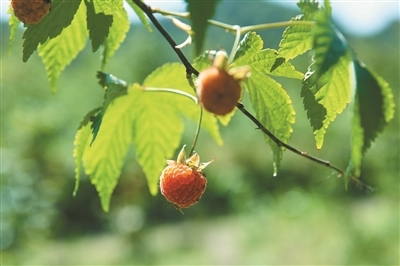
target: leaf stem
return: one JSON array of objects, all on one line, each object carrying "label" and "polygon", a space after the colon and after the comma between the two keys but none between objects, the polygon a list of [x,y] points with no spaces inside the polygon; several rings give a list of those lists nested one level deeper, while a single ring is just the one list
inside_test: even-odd
[{"label": "leaf stem", "polygon": [[175,94],[184,96],[191,99],[192,100],[197,104],[198,103],[198,99],[194,96],[188,93],[177,89],[168,88],[164,88],[146,87],[142,87],[143,92],[144,91],[151,92],[166,92]]}]

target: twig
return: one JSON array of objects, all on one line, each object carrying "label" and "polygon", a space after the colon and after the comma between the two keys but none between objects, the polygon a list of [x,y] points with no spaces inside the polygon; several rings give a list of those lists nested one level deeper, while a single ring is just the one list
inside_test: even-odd
[{"label": "twig", "polygon": [[[272,133],[255,117],[249,112],[247,110],[242,103],[238,102],[236,107],[246,116],[265,134],[280,147],[286,148],[288,150],[309,160],[327,167],[335,171],[339,174],[339,178],[345,176],[345,172],[328,161],[320,159],[311,155],[307,152],[301,151],[285,143],[279,139]],[[146,14],[160,32],[169,43],[180,59],[185,66],[188,80],[191,80],[191,74],[198,76],[199,73],[191,64],[180,50],[176,48],[176,43],[155,17],[153,13],[157,11],[157,9],[153,9],[139,0],[133,0]],[[289,22],[257,25],[253,26],[243,27],[240,32],[263,28],[263,29],[268,28],[287,26],[296,24],[291,21]],[[350,180],[360,187],[369,191],[373,191],[372,187],[366,184],[357,178],[351,175]],[[239,26],[234,26],[218,22],[219,26],[237,33]],[[186,19],[189,15],[185,13]],[[310,21],[309,25],[314,25]],[[163,11],[162,13],[166,14],[167,12]]]}]

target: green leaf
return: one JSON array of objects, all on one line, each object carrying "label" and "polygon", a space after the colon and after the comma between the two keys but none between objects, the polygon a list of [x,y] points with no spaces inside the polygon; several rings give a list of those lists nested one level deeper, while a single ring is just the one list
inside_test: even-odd
[{"label": "green leaf", "polygon": [[273,67],[277,59],[278,54],[276,50],[272,49],[266,49],[249,56],[245,63],[250,66],[252,71],[256,71],[263,74],[286,77],[290,78],[301,79],[303,78],[303,74],[297,71],[293,65],[288,62],[281,63],[278,67],[274,68]]},{"label": "green leaf", "polygon": [[190,12],[190,18],[192,22],[192,29],[195,33],[195,55],[201,55],[203,45],[205,38],[208,24],[207,20],[211,18],[214,14],[218,3],[221,0],[211,0],[207,1],[195,0],[186,0],[187,6],[187,11]]},{"label": "green leaf", "polygon": [[317,23],[314,29],[314,50],[315,70],[318,76],[322,75],[337,63],[342,56],[348,51],[348,47],[347,43],[345,39],[342,35],[334,26],[329,15],[326,10],[320,10],[316,15]]},{"label": "green leaf", "polygon": [[[89,31],[89,37],[91,40],[92,50],[93,52],[97,51],[100,46],[103,45],[109,33],[111,25],[113,24],[113,15],[109,15],[102,13],[96,13],[95,6],[96,1],[84,0],[87,8],[87,27]],[[104,2],[104,0],[101,1]]]},{"label": "green leaf", "polygon": [[102,107],[101,110],[92,116],[90,117],[90,121],[92,122],[91,126],[92,132],[92,139],[90,143],[90,145],[92,145],[96,138],[101,126],[103,117],[104,115],[104,111]]},{"label": "green leaf", "polygon": [[[303,77],[301,73],[296,71],[294,67],[288,62],[283,62],[273,70],[277,57],[277,52],[272,49],[261,50],[263,46],[262,38],[252,32],[245,35],[240,44],[235,57],[234,66],[249,65],[251,74],[250,77],[244,82],[245,88],[249,91],[250,99],[255,110],[257,119],[273,134],[280,140],[286,144],[291,136],[292,130],[291,126],[295,120],[293,107],[289,96],[279,83],[270,77],[270,75],[281,76],[299,79]],[[274,175],[276,175],[283,155],[283,149],[277,146],[268,136],[264,136],[266,141],[271,147],[273,154]]]},{"label": "green leaf", "polygon": [[[232,118],[236,112],[236,108],[229,113],[223,116],[217,116],[218,121],[224,126],[228,126],[228,125],[230,122]],[[208,112],[208,111],[204,110],[204,113],[207,113],[212,115],[214,115]]]},{"label": "green leaf", "polygon": [[261,37],[254,32],[248,32],[243,38],[240,42],[239,45],[235,54],[234,61],[238,61],[242,62],[245,61],[251,56],[255,53],[259,51],[263,48],[263,41]]},{"label": "green leaf", "polygon": [[[193,88],[190,87],[187,79],[186,78],[186,71],[184,67],[181,63],[174,63],[170,64],[166,64],[156,70],[145,79],[144,86],[150,87],[169,88],[177,89],[195,96]],[[178,112],[184,115],[194,121],[198,121],[200,107],[188,98],[168,93],[163,93],[163,97],[168,97],[164,99],[170,99],[172,105],[174,105]],[[217,120],[213,114],[205,111],[203,114],[202,126],[212,137],[217,144],[222,145],[223,143],[219,131]]]},{"label": "green leaf", "polygon": [[87,125],[91,122],[93,117],[97,115],[102,109],[102,107],[97,107],[86,114],[83,119],[79,125],[78,130]]},{"label": "green leaf", "polygon": [[336,119],[337,115],[341,113],[350,101],[353,93],[354,83],[354,74],[352,61],[348,52],[343,57],[342,55],[336,65],[332,67],[325,73],[319,77],[315,74],[317,73],[311,69],[306,73],[301,92],[301,96],[303,97],[303,103],[312,127],[316,141],[316,145],[318,149],[322,148],[325,133],[331,122],[332,122]]},{"label": "green leaf", "polygon": [[51,90],[55,93],[57,85],[57,81],[61,73],[71,62],[85,46],[87,38],[87,32],[85,26],[85,8],[82,3],[73,20],[69,26],[63,30],[61,34],[54,38],[49,40],[40,46],[39,45],[38,52],[39,56],[41,57],[46,69],[47,75]]},{"label": "green leaf", "polygon": [[327,13],[329,17],[330,16],[332,15],[332,10],[331,5],[329,0],[324,0],[324,7],[326,11],[326,15]]},{"label": "green leaf", "polygon": [[[296,25],[287,27],[283,34],[280,42],[278,51],[279,57],[283,58],[287,61],[307,52],[313,48],[314,41],[313,26],[307,25]],[[301,1],[297,4],[303,13],[303,14],[296,17],[291,20],[293,21],[314,21],[316,13],[320,10],[320,6],[318,1]]]},{"label": "green leaf", "polygon": [[300,79],[303,77],[303,74],[297,71],[296,70],[293,65],[287,62],[280,62],[277,66],[276,62],[279,60],[277,51],[273,49],[267,49],[261,50],[263,46],[263,42],[260,36],[253,32],[251,32],[246,34],[240,43],[237,51],[235,55],[234,66],[250,65],[252,70],[253,71],[257,71],[264,74]]},{"label": "green leaf", "polygon": [[124,80],[119,79],[113,75],[102,72],[99,71],[96,76],[99,80],[99,84],[105,88],[105,93],[104,98],[105,100],[103,104],[103,109],[105,110],[113,100],[127,93],[128,85]]},{"label": "green leaf", "polygon": [[[279,46],[279,51],[278,49],[279,57],[283,58],[287,61],[292,59],[312,49],[313,47],[314,36],[313,33],[313,27],[308,25],[295,25],[293,26],[289,26],[284,32],[281,40]],[[304,16],[299,16],[291,20],[293,21],[305,21],[308,20],[304,18]]]},{"label": "green leaf", "polygon": [[102,57],[101,69],[103,70],[111,57],[114,55],[115,51],[119,48],[121,43],[123,42],[130,27],[130,22],[127,14],[125,9],[120,9],[114,13],[113,18],[114,20],[107,38],[105,41],[104,46]]},{"label": "green leaf", "polygon": [[19,26],[20,22],[16,16],[15,16],[12,8],[11,5],[10,6],[7,13],[10,14],[9,22],[8,23],[10,27],[9,46],[8,50],[8,54],[10,54],[12,45],[15,39],[15,35]]},{"label": "green leaf", "polygon": [[141,9],[131,0],[127,0],[127,2],[131,7],[139,18],[142,23],[146,28],[149,32],[152,32],[152,29],[150,24],[148,20],[146,15],[145,14],[142,9]]},{"label": "green leaf", "polygon": [[93,1],[95,13],[98,14],[102,13],[105,15],[113,15],[113,14],[121,9],[123,9],[123,1],[121,0],[91,0],[89,1]]},{"label": "green leaf", "polygon": [[[108,212],[112,192],[115,188],[129,147],[132,141],[133,130],[132,125],[137,103],[137,99],[135,95],[139,89],[139,85],[134,85],[128,89],[128,94],[114,99],[105,112],[102,121],[102,126],[98,133],[96,140],[92,145],[86,139],[86,146],[83,153],[83,161],[85,172],[90,178],[91,182],[95,186],[101,200],[101,204],[104,211]],[[87,128],[85,133],[87,137]]]},{"label": "green leaf", "polygon": [[156,195],[158,191],[158,187],[159,177],[163,169],[166,165],[166,159],[170,159],[179,145],[183,131],[183,123],[179,114],[174,107],[174,103],[169,100],[173,100],[168,93],[156,93],[140,91],[139,87],[136,91],[134,106],[133,142],[137,156],[137,159],[143,170],[147,179],[150,192],[152,195]]},{"label": "green leaf", "polygon": [[297,4],[298,8],[299,7],[303,14],[305,19],[308,20],[313,20],[317,11],[321,9],[321,7],[318,0],[300,0]]},{"label": "green leaf", "polygon": [[202,54],[194,59],[193,64],[193,66],[196,70],[201,71],[211,66],[213,62],[213,58],[214,59],[217,52],[218,51],[213,50],[209,51],[209,49]]},{"label": "green leaf", "polygon": [[98,72],[96,76],[99,80],[99,84],[105,89],[104,100],[101,110],[90,118],[92,122],[92,129],[93,137],[91,143],[92,144],[95,140],[100,129],[102,122],[103,117],[109,105],[117,98],[127,94],[128,86],[126,82],[110,74],[107,74],[102,72]]},{"label": "green leaf", "polygon": [[[262,74],[256,71],[253,71],[251,77],[245,81],[245,85],[248,91],[249,91],[250,99],[255,110],[257,119],[273,134],[285,144],[291,136],[292,130],[291,124],[295,123],[294,111],[289,96],[282,86],[270,77]],[[274,176],[276,174],[283,156],[283,149],[275,144],[268,136],[264,136],[266,140],[270,145],[273,153],[274,163]]]},{"label": "green leaf", "polygon": [[357,83],[354,108],[352,145],[351,158],[351,169],[357,178],[360,174],[361,164],[363,156],[377,136],[394,116],[394,105],[393,95],[389,86],[382,78],[372,71],[365,67],[366,66],[356,60],[354,63]]},{"label": "green leaf", "polygon": [[32,54],[37,48],[39,44],[43,44],[49,39],[51,39],[57,36],[72,22],[73,18],[79,7],[81,0],[52,0],[52,9],[49,14],[46,15],[41,22],[36,25],[29,25],[23,35],[24,42],[23,45],[23,61],[26,62]]}]

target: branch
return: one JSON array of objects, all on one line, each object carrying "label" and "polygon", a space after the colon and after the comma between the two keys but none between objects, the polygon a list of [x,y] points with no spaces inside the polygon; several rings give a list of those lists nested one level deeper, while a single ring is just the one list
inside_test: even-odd
[{"label": "branch", "polygon": [[[247,110],[242,103],[238,102],[236,107],[246,116],[265,134],[277,145],[291,151],[292,152],[309,160],[327,167],[333,170],[339,174],[339,178],[345,176],[345,172],[328,161],[320,159],[311,155],[306,152],[301,151],[285,143],[279,139],[272,133],[255,117],[249,112]],[[191,74],[198,76],[199,72],[195,69],[182,52],[176,47],[176,43],[154,16],[153,12],[159,12],[163,14],[167,14],[166,10],[161,12],[159,9],[153,9],[139,0],[133,0],[133,2],[139,6],[153,23],[158,30],[164,37],[166,39],[185,66],[188,80],[191,80]],[[218,22],[217,23],[211,22],[210,23],[238,33],[240,29],[240,33],[246,32],[250,30],[271,28],[292,25],[296,24],[295,21],[274,23],[251,26],[241,28],[238,26],[234,26]],[[372,187],[366,184],[357,178],[351,175],[350,180],[360,187],[369,191],[373,191]],[[313,22],[305,22],[309,25],[313,25]],[[189,17],[188,13],[185,13],[185,18]],[[179,14],[177,12],[173,15]],[[304,22],[300,23],[304,25]]]}]

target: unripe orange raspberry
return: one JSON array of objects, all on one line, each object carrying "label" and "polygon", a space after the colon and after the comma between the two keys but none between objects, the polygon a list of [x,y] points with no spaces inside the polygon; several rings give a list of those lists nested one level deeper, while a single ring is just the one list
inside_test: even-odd
[{"label": "unripe orange raspberry", "polygon": [[187,208],[196,203],[197,203],[203,194],[206,188],[207,181],[204,175],[201,171],[203,169],[211,162],[199,165],[199,157],[196,153],[186,161],[186,156],[183,148],[178,156],[178,161],[167,160],[168,166],[163,171],[160,177],[160,188],[162,195],[178,209]]},{"label": "unripe orange raspberry", "polygon": [[223,69],[221,69],[215,66],[213,66],[200,72],[197,81],[197,93],[199,101],[206,110],[217,115],[225,115],[233,111],[238,101],[240,100],[242,91],[239,81],[236,80]]},{"label": "unripe orange raspberry", "polygon": [[200,72],[197,80],[196,91],[200,104],[208,111],[217,115],[225,115],[233,111],[236,105],[241,98],[242,90],[240,82],[249,76],[249,67],[245,66],[237,67],[227,70],[228,60],[227,54],[223,51],[218,51],[212,66]]},{"label": "unripe orange raspberry", "polygon": [[38,24],[49,11],[51,6],[50,0],[12,0],[11,5],[14,11],[15,16],[22,22],[28,24]]}]

